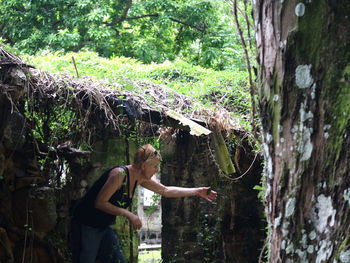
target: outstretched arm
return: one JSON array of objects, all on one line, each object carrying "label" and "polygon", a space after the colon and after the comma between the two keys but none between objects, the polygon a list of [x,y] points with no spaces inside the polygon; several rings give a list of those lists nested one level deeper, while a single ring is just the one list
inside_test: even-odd
[{"label": "outstretched arm", "polygon": [[214,201],[217,197],[217,192],[213,191],[208,187],[186,188],[184,187],[166,186],[156,181],[155,179],[151,178],[151,179],[144,181],[141,185],[146,188],[165,197],[181,197],[194,196],[198,196],[210,202]]}]

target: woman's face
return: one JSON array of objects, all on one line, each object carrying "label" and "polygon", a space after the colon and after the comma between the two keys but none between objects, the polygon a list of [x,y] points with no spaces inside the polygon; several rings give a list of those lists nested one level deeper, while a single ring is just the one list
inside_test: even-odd
[{"label": "woman's face", "polygon": [[142,172],[143,176],[147,179],[149,179],[155,174],[159,171],[160,160],[155,159],[150,161],[142,163]]}]

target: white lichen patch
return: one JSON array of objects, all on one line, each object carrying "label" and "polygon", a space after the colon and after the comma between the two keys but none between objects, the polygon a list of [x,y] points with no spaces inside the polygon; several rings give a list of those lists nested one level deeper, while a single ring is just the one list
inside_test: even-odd
[{"label": "white lichen patch", "polygon": [[274,94],[273,101],[277,102],[279,99],[279,95],[276,94],[275,96]]},{"label": "white lichen patch", "polygon": [[283,129],[283,125],[282,127],[279,123],[278,125],[278,129],[279,133],[282,133]]},{"label": "white lichen patch", "polygon": [[281,248],[283,251],[286,247],[286,240],[283,240],[281,243]]},{"label": "white lichen patch", "polygon": [[301,142],[299,144],[298,150],[301,155],[301,157],[300,161],[305,161],[309,159],[310,159],[313,149],[313,144],[312,146],[311,140],[312,128],[305,128],[303,131]]},{"label": "white lichen patch", "polygon": [[285,250],[286,252],[286,254],[290,254],[294,252],[294,246],[292,242],[290,241],[288,241],[288,244]]},{"label": "white lichen patch", "polygon": [[314,246],[313,245],[309,245],[307,249],[307,251],[310,255],[311,254],[314,252]]},{"label": "white lichen patch", "polygon": [[317,254],[316,263],[320,263],[327,262],[333,251],[333,244],[331,241],[323,240],[320,243],[320,247]]},{"label": "white lichen patch", "polygon": [[279,42],[279,46],[282,50],[282,48],[286,47],[287,43],[287,40],[283,40],[285,41],[281,41]]},{"label": "white lichen patch", "polygon": [[266,133],[266,143],[269,144],[271,143],[272,139],[272,135],[268,133]]},{"label": "white lichen patch", "polygon": [[300,115],[300,121],[303,122],[309,119],[312,119],[313,117],[313,113],[310,111],[306,112],[305,110],[305,106],[302,102],[301,107],[299,111]]},{"label": "white lichen patch", "polygon": [[274,219],[274,228],[276,228],[280,226],[281,222],[282,214],[279,215],[279,216]]},{"label": "white lichen patch", "polygon": [[293,135],[293,140],[296,141],[298,136],[298,126],[296,123],[291,130],[291,131]]},{"label": "white lichen patch", "polygon": [[307,247],[307,235],[305,234],[303,234],[302,238],[299,243],[301,243],[299,244],[303,247],[302,248],[306,249]]},{"label": "white lichen patch", "polygon": [[325,125],[323,128],[324,134],[324,138],[327,139],[328,139],[329,135],[328,131],[331,127],[331,125]]},{"label": "white lichen patch", "polygon": [[296,85],[300,88],[302,89],[307,88],[311,86],[313,82],[313,79],[310,72],[312,65],[299,65],[296,69],[295,73],[295,77]]},{"label": "white lichen patch", "polygon": [[310,232],[309,237],[310,240],[314,240],[316,237],[317,236],[315,231],[311,231],[313,232]]},{"label": "white lichen patch", "polygon": [[269,152],[269,146],[265,143],[263,143],[263,146],[265,158],[265,174],[266,174],[268,178],[272,179],[273,177],[272,160],[272,159]]},{"label": "white lichen patch", "polygon": [[298,249],[294,252],[299,256],[300,260],[299,262],[305,263],[308,262],[307,259],[307,255],[306,251],[303,251],[299,249]]},{"label": "white lichen patch", "polygon": [[289,228],[288,230],[290,223],[286,221],[284,221],[282,228],[282,236],[285,237],[288,235],[289,231]]},{"label": "white lichen patch", "polygon": [[300,17],[304,15],[305,13],[305,4],[301,3],[298,3],[296,7],[295,8],[295,12],[296,16]]},{"label": "white lichen patch", "polygon": [[324,138],[327,139],[329,138],[329,133],[327,132],[324,133]]},{"label": "white lichen patch", "polygon": [[312,86],[311,91],[311,99],[313,99],[314,100],[316,96],[316,86],[315,82]]},{"label": "white lichen patch", "polygon": [[340,262],[345,263],[349,263],[350,261],[350,250],[348,250],[340,253],[340,257],[339,258]]},{"label": "white lichen patch", "polygon": [[325,195],[321,194],[321,195],[317,197],[317,202],[314,209],[312,218],[314,225],[316,229],[319,233],[325,233],[329,231],[329,227],[333,227],[334,226],[336,210],[333,208],[332,201],[331,197],[326,197]]},{"label": "white lichen patch", "polygon": [[268,199],[266,198],[270,195],[271,191],[271,187],[270,184],[267,184],[265,195],[265,199]]},{"label": "white lichen patch", "polygon": [[350,188],[346,189],[345,189],[343,193],[344,200],[348,202],[349,206],[350,204]]},{"label": "white lichen patch", "polygon": [[331,127],[331,125],[327,124],[328,125],[324,125],[323,130],[326,131],[330,129]]},{"label": "white lichen patch", "polygon": [[293,129],[298,131],[293,135],[293,139],[295,140],[299,137],[300,138],[298,142],[298,151],[301,155],[301,157],[300,161],[304,161],[308,160],[311,156],[313,150],[313,146],[311,140],[311,136],[313,132],[313,128],[309,128],[303,123],[306,121],[313,118],[313,113],[310,111],[306,112],[305,109],[305,104],[301,103],[299,112],[300,118],[299,126],[294,126]]},{"label": "white lichen patch", "polygon": [[288,199],[286,205],[285,212],[285,216],[288,217],[294,214],[296,201],[296,198],[293,197],[293,198]]}]

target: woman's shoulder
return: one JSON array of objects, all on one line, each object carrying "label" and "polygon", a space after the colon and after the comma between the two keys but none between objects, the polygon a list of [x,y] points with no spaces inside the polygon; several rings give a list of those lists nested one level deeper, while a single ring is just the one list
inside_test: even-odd
[{"label": "woman's shoulder", "polygon": [[118,177],[116,178],[125,177],[127,174],[127,168],[124,166],[119,166],[112,168],[109,173],[109,177]]}]

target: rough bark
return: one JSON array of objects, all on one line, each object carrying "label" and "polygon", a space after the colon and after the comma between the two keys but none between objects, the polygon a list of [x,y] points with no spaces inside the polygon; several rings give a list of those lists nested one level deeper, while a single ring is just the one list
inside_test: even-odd
[{"label": "rough bark", "polygon": [[256,0],[255,5],[255,21],[261,79],[259,94],[260,110],[263,129],[263,145],[265,154],[267,187],[266,195],[268,202],[267,211],[270,228],[269,239],[269,262],[350,262],[350,227],[348,223],[350,218],[350,171],[349,158],[350,140],[349,136],[350,128],[350,59],[350,4],[349,0],[335,1],[300,1],[292,0],[270,1]]}]

